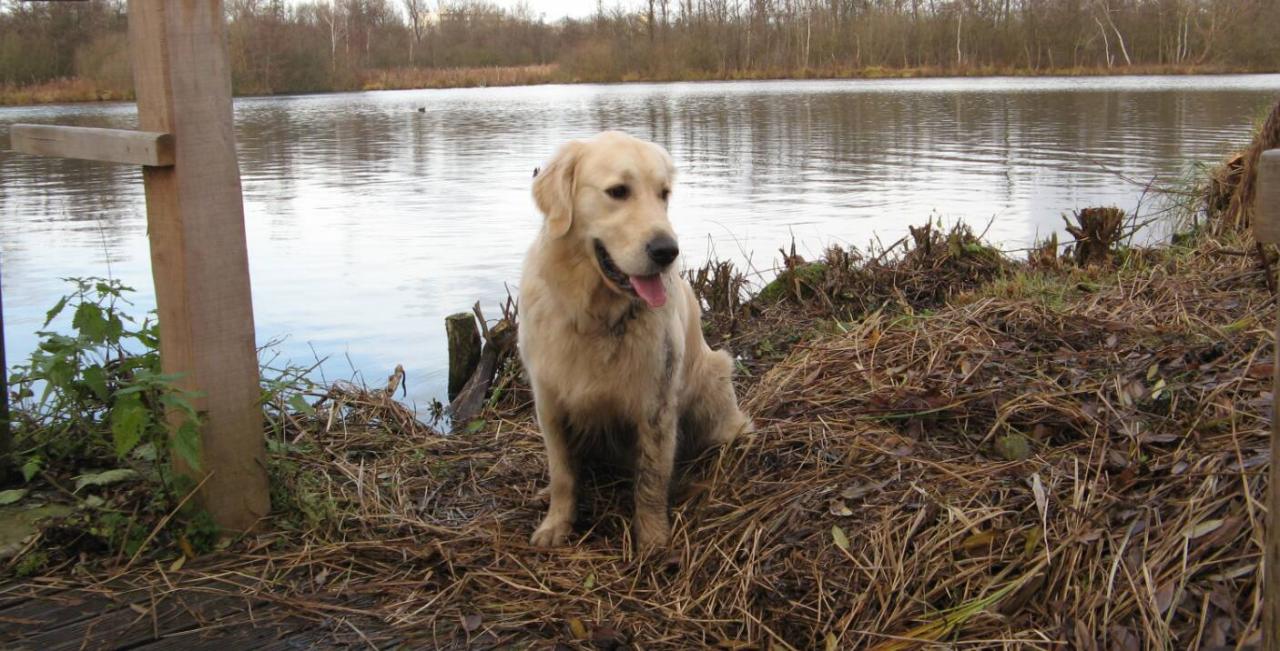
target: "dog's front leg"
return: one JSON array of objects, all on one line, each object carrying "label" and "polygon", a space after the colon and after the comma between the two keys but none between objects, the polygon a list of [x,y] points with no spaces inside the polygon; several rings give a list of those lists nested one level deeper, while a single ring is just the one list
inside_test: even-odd
[{"label": "dog's front leg", "polygon": [[571,533],[576,508],[575,484],[576,474],[561,416],[540,404],[536,410],[548,457],[550,502],[547,515],[531,537],[532,545],[547,547],[565,545]]},{"label": "dog's front leg", "polygon": [[669,486],[675,458],[677,424],[674,392],[664,397],[651,416],[638,427],[638,446],[637,474],[635,482],[635,515],[633,523],[637,543],[640,547],[661,546],[669,542],[670,528],[667,510],[669,494]]}]

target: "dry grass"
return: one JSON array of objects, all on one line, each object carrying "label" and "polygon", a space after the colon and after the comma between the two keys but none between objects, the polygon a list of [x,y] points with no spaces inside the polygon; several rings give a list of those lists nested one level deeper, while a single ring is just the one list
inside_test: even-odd
[{"label": "dry grass", "polygon": [[405,89],[479,87],[532,85],[551,83],[558,80],[558,66],[554,64],[538,65],[453,68],[405,68],[370,71],[362,75],[360,85],[362,90],[401,90]]},{"label": "dry grass", "polygon": [[[809,487],[830,486],[831,492],[811,491],[803,513],[819,512],[826,496],[833,512],[854,511],[846,519],[825,518],[854,536],[848,563],[854,577],[827,581],[832,594],[810,592],[797,602],[831,601],[836,612],[860,613],[847,619],[811,618],[803,632],[810,637],[836,627],[857,645],[886,641],[882,634],[955,641],[1002,640],[1127,648],[1129,638],[1156,647],[1193,648],[1246,639],[1254,635],[1260,599],[1254,579],[1262,538],[1260,501],[1266,488],[1259,471],[1267,446],[1271,298],[1248,265],[1197,254],[1122,275],[1115,284],[1090,291],[1074,290],[1054,301],[1008,283],[927,318],[894,322],[877,315],[849,328],[849,332],[800,349],[761,381],[748,406],[763,419],[772,415],[779,441],[805,454]],[[1003,591],[1008,595],[959,623],[945,613]],[[847,501],[836,491],[851,486],[876,488],[870,495]],[[814,567],[839,567],[840,557],[809,553]],[[809,546],[820,547],[824,531],[813,526]]]},{"label": "dry grass", "polygon": [[1017,77],[1160,75],[1234,74],[1272,71],[1268,69],[1251,70],[1246,68],[1211,65],[1157,65],[1052,67],[1030,68],[1023,66],[961,65],[957,66],[925,66],[903,67],[865,66],[825,66],[806,68],[784,68],[714,71],[691,70],[664,72],[646,75],[633,73],[623,81],[767,80],[774,79],[884,79],[1012,76]]},{"label": "dry grass", "polygon": [[[541,445],[518,374],[508,371],[483,427],[448,437],[422,424],[390,397],[395,390],[338,386],[315,399],[314,413],[280,413],[274,426],[277,517],[262,534],[177,570],[168,558],[121,572],[106,561],[68,565],[29,586],[85,587],[118,595],[165,588],[162,597],[241,597],[313,623],[337,641],[488,648],[561,643],[584,648],[914,648],[930,640],[965,646],[1055,648],[1207,648],[1257,639],[1261,598],[1258,588],[1270,403],[1272,298],[1240,237],[1201,238],[1188,248],[1131,251],[1116,268],[1014,263],[953,233],[929,232],[856,263],[828,255],[829,272],[813,292],[764,305],[744,299],[732,269],[709,269],[702,284],[736,292],[719,297],[711,331],[741,352],[777,340],[773,355],[753,358],[741,388],[760,430],[688,466],[673,498],[674,543],[657,554],[636,551],[629,538],[630,492],[613,480],[587,481],[574,545],[550,552],[526,543],[545,506],[537,494],[545,481]],[[241,623],[247,615],[219,620],[209,631]]]},{"label": "dry grass", "polygon": [[132,94],[104,88],[93,81],[81,78],[67,78],[31,85],[0,85],[0,106],[102,101],[120,101],[132,98]]},{"label": "dry grass", "polygon": [[962,223],[947,229],[932,222],[909,228],[909,234],[886,247],[870,251],[832,247],[819,260],[807,262],[794,251],[780,251],[782,263],[777,278],[747,297],[747,281],[727,263],[712,263],[687,275],[706,308],[704,332],[712,345],[731,349],[748,375],[743,381],[751,382],[754,375],[780,360],[795,344],[832,331],[840,322],[859,319],[880,308],[895,313],[937,309],[958,293],[970,291],[1003,276],[1014,268],[1014,264]]},{"label": "dry grass", "polygon": [[1256,193],[1257,165],[1262,152],[1280,146],[1280,102],[1277,102],[1255,134],[1249,145],[1239,152],[1231,156],[1210,174],[1205,194],[1206,209],[1209,216],[1228,229],[1246,228],[1251,224],[1254,200]]}]

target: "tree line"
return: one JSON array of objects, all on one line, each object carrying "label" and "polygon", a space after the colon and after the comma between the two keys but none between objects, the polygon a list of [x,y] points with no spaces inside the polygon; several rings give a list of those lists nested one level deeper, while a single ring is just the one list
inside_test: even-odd
[{"label": "tree line", "polygon": [[[1280,23],[1280,3],[1275,0],[627,0],[631,4],[600,5],[593,17],[550,21],[527,3],[508,8],[485,0],[316,0],[291,4],[279,0],[228,0],[225,4],[235,92],[243,94],[333,90],[430,83],[432,71],[542,66],[522,81],[728,78],[856,74],[900,69],[945,72],[999,71],[1056,72],[1085,69],[1187,69],[1280,70],[1280,41],[1269,31]],[[69,78],[87,79],[102,87],[121,91],[129,86],[125,0],[91,0],[87,2],[39,2],[0,0],[0,85],[22,86]],[[485,83],[481,77],[458,77],[461,83]]]}]

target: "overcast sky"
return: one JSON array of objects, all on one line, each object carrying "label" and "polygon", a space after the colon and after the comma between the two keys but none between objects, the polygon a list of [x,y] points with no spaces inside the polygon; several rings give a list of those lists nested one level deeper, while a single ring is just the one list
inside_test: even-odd
[{"label": "overcast sky", "polygon": [[[553,21],[568,16],[581,18],[594,14],[597,6],[596,0],[525,0],[533,8],[535,13],[541,13],[549,20]],[[515,5],[514,0],[497,0],[499,4],[510,7]],[[603,4],[608,8],[617,4],[612,0],[608,0]]]}]

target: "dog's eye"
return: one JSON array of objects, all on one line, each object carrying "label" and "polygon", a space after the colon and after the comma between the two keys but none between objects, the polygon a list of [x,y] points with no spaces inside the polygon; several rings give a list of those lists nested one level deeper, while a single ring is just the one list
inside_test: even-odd
[{"label": "dog's eye", "polygon": [[624,184],[620,184],[607,188],[605,191],[610,197],[616,200],[624,200],[630,196],[630,188]]},{"label": "dog's eye", "polygon": [[668,201],[671,191],[668,189],[663,189],[660,194],[661,199],[665,202]]}]

